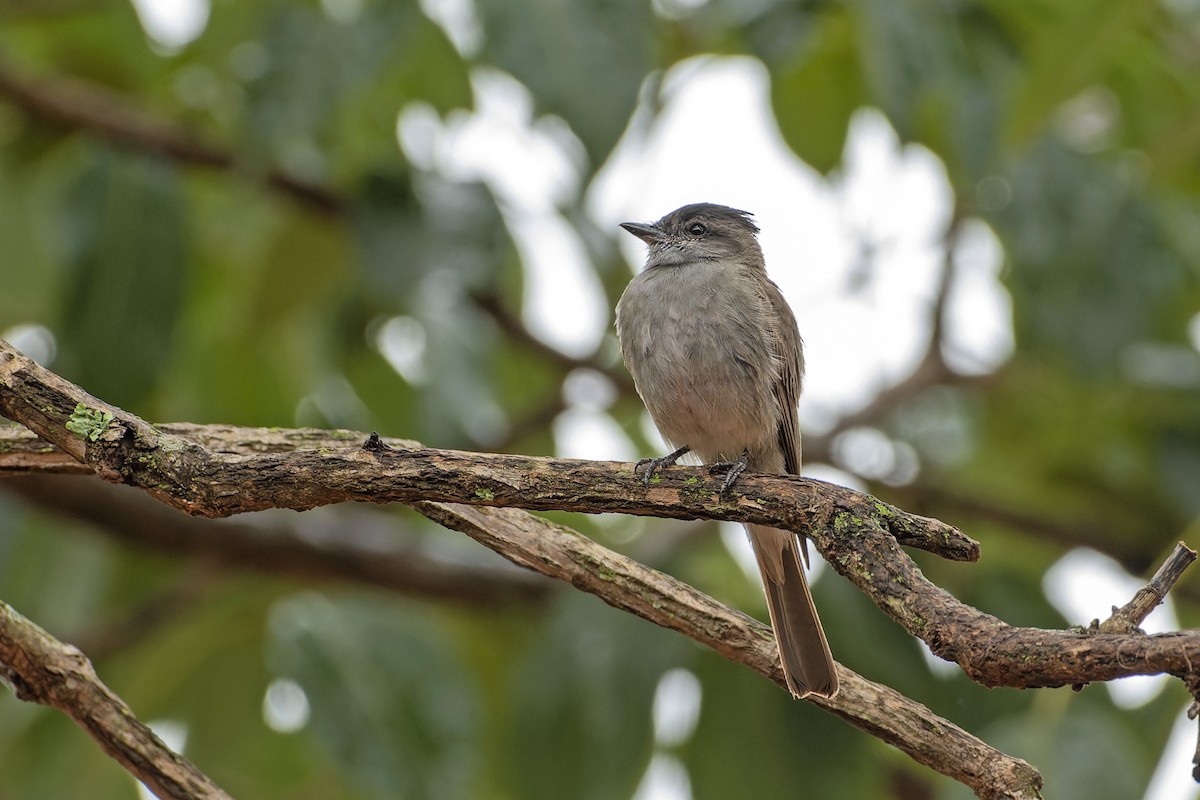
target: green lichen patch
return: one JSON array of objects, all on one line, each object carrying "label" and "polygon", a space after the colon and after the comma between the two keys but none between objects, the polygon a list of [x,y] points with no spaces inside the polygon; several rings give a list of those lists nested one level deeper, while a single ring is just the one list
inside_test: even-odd
[{"label": "green lichen patch", "polygon": [[615,582],[619,580],[621,576],[609,567],[601,565],[597,568],[595,573],[598,578],[606,582]]},{"label": "green lichen patch", "polygon": [[97,441],[100,435],[114,418],[111,412],[94,409],[90,409],[82,403],[78,403],[65,426],[67,430],[77,434],[86,439],[93,442]]},{"label": "green lichen patch", "polygon": [[852,535],[856,533],[861,524],[860,520],[851,512],[843,510],[839,510],[832,516],[832,527],[835,533],[841,535]]},{"label": "green lichen patch", "polygon": [[490,501],[494,499],[494,492],[485,488],[475,489],[474,495],[476,498],[485,501]]}]

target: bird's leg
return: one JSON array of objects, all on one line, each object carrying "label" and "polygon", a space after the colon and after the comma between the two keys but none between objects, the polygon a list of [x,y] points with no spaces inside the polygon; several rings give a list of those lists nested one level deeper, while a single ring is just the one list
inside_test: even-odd
[{"label": "bird's leg", "polygon": [[634,468],[635,477],[641,468],[645,467],[643,478],[644,485],[648,487],[654,475],[665,467],[674,465],[680,457],[690,452],[690,446],[684,446],[667,455],[657,458],[645,458],[638,461]]},{"label": "bird's leg", "polygon": [[736,460],[716,462],[709,466],[710,474],[727,473],[720,491],[722,495],[728,493],[741,475],[748,467],[748,452],[744,450],[742,456]]}]

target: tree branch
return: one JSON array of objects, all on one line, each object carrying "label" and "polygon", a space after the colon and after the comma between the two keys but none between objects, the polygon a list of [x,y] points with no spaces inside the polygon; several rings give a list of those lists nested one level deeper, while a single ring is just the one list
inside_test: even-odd
[{"label": "tree branch", "polygon": [[546,362],[554,364],[565,371],[577,369],[590,369],[603,375],[613,383],[619,392],[631,396],[637,393],[631,376],[622,368],[613,369],[600,361],[597,354],[583,358],[576,358],[565,353],[534,335],[524,324],[519,317],[508,309],[499,295],[493,292],[476,291],[469,294],[473,304],[490,317],[500,330],[516,343],[520,344]]},{"label": "tree branch", "polygon": [[0,94],[29,115],[52,125],[73,130],[84,130],[116,145],[154,154],[181,163],[208,168],[261,176],[267,185],[307,207],[324,215],[336,215],[344,209],[344,201],[325,188],[274,168],[259,170],[239,161],[232,152],[205,143],[181,127],[152,116],[131,105],[127,99],[102,87],[62,78],[35,81],[20,77],[6,65],[0,63]]},{"label": "tree branch", "polygon": [[880,425],[891,412],[936,386],[947,385],[970,386],[984,384],[990,376],[973,376],[960,374],[951,369],[944,357],[949,300],[956,276],[955,258],[965,220],[962,210],[956,203],[942,235],[942,258],[938,280],[929,314],[929,334],[924,353],[917,365],[907,377],[881,390],[865,405],[838,418],[831,428],[816,435],[805,436],[804,447],[806,460],[834,463],[833,444],[838,435],[858,426]]},{"label": "tree branch", "polygon": [[[418,503],[415,507],[427,516],[467,535],[521,565],[567,581],[583,591],[593,593],[611,605],[688,636],[734,662],[747,666],[786,688],[771,628],[667,575],[651,570],[624,556],[601,547],[572,530],[514,509],[466,506],[460,504]],[[840,692],[831,700],[810,696],[808,700],[908,754],[912,758],[967,785],[981,798],[1040,798],[1041,776],[1026,762],[1001,753],[923,706],[891,689],[872,682],[838,664]]]},{"label": "tree branch", "polygon": [[[372,448],[345,447],[349,432],[291,431],[203,426],[154,426],[100,401],[45,370],[0,341],[0,412],[29,426],[110,480],[138,484],[162,501],[196,513],[235,513],[236,508],[267,505],[260,495],[248,505],[229,502],[229,492],[269,493],[280,506],[302,508],[342,499],[408,502],[430,518],[472,536],[516,563],[569,582],[619,608],[680,632],[784,685],[770,629],[678,581],[606,549],[571,530],[511,508],[486,508],[427,500],[457,497],[480,504],[512,503],[593,511],[618,509],[686,518],[704,516],[805,525],[808,517],[831,519],[834,497],[844,512],[880,519],[905,540],[957,558],[975,558],[977,546],[950,526],[907,514],[858,493],[817,482],[799,482],[805,504],[787,496],[793,491],[775,477],[749,476],[750,493],[713,505],[714,485],[703,470],[671,470],[690,479],[682,491],[656,484],[646,491],[624,465],[421,450],[415,443],[395,440],[393,451],[373,438]],[[840,667],[841,694],[818,704],[931,767],[970,786],[980,797],[1038,797],[1042,778],[1029,764],[997,751],[916,702]],[[285,481],[289,488],[270,489],[274,477],[289,472],[284,464],[318,459]],[[25,437],[27,447],[3,447],[15,461],[28,461],[28,450],[45,450]],[[44,452],[38,455],[38,469],[59,470]],[[248,487],[249,475],[229,481],[245,467],[261,473]],[[197,495],[186,489],[188,484],[213,486]],[[313,470],[329,469],[328,480],[318,479]],[[368,482],[356,488],[354,474]]]},{"label": "tree branch", "polygon": [[[677,631],[784,685],[770,630],[766,626],[665,575],[600,546],[566,528],[514,509],[474,507],[460,504],[416,503],[414,508],[438,522],[466,534],[518,564],[569,582],[598,596],[610,604]],[[984,797],[1004,797],[1013,786],[1037,787],[1041,779],[1029,765],[998,752],[911,700],[842,668],[839,674],[844,688],[834,701],[821,701],[821,706],[904,751],[919,761],[968,784]],[[298,434],[293,438],[313,446],[312,431],[270,431],[276,440],[267,443],[253,435],[262,429],[245,429],[249,449],[284,447],[282,434]],[[241,429],[209,429],[208,443],[225,442],[224,450],[236,439],[223,437]],[[1035,789],[1011,796],[1037,797]]]},{"label": "tree branch", "polygon": [[1096,621],[1092,624],[1100,631],[1107,633],[1127,633],[1136,631],[1143,621],[1157,606],[1161,604],[1183,573],[1197,558],[1197,552],[1182,543],[1178,543],[1147,585],[1138,590],[1130,601],[1119,609],[1114,607],[1112,615],[1103,622]]},{"label": "tree branch", "polygon": [[[91,524],[115,540],[196,558],[219,566],[312,580],[339,580],[377,587],[405,595],[487,609],[541,602],[554,584],[500,563],[499,568],[451,562],[433,557],[415,548],[397,546],[393,529],[380,530],[361,514],[351,537],[345,536],[345,521],[334,531],[311,526],[304,529],[274,519],[252,525],[182,516],[139,492],[78,477],[29,475],[4,481],[0,486],[17,496],[54,512]],[[0,464],[7,462],[11,453],[0,454]],[[7,441],[0,434],[0,451]]]},{"label": "tree branch", "polygon": [[129,707],[99,680],[89,660],[78,649],[62,643],[0,600],[0,676],[11,686],[18,699],[52,706],[67,714],[109,754],[161,798],[177,798],[181,800],[229,800],[229,796],[187,760],[172,751],[144,724],[136,719]]},{"label": "tree branch", "polygon": [[[428,501],[600,513],[611,512],[691,519],[708,518],[757,523],[806,532],[831,565],[936,654],[960,664],[971,678],[987,686],[1051,687],[1142,674],[1186,674],[1200,657],[1200,633],[1145,636],[1017,628],[961,603],[927,580],[901,547],[901,543],[967,561],[977,557],[977,545],[950,525],[908,513],[846,488],[793,476],[746,475],[733,496],[718,495],[719,483],[702,468],[671,468],[646,489],[625,464],[426,449],[404,440],[387,447],[376,436],[363,447],[327,447],[279,452],[261,444],[276,432],[206,427],[207,436],[176,434],[102,402],[15,352],[9,345],[0,345],[0,413],[22,422],[107,479],[139,486],[165,503],[192,514],[216,517],[277,506],[301,510],[344,501],[419,503]],[[300,431],[293,434],[312,448],[327,433]],[[254,453],[228,452],[246,437],[259,441]],[[353,440],[358,434],[333,432],[334,441]]]}]

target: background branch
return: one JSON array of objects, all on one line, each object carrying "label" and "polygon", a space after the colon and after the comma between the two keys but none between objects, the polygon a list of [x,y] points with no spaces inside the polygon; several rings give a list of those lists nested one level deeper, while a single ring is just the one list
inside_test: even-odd
[{"label": "background branch", "polygon": [[335,530],[316,522],[304,527],[274,518],[248,523],[183,516],[129,487],[111,486],[83,477],[33,475],[13,478],[0,484],[8,492],[58,513],[91,524],[115,540],[198,559],[210,565],[306,579],[348,581],[392,591],[402,595],[449,602],[479,608],[493,608],[544,601],[552,585],[500,562],[499,568],[451,562],[398,544],[392,528],[360,515],[357,520],[340,519]]},{"label": "background branch", "polygon": [[187,760],[172,751],[143,723],[138,720],[128,706],[99,680],[90,662],[79,649],[61,643],[0,600],[0,673],[19,699],[55,707],[69,716],[111,756],[160,797],[184,800],[228,800],[229,796]]},{"label": "background branch", "polygon": [[33,80],[18,76],[9,66],[0,61],[0,95],[27,113],[46,123],[71,130],[81,130],[113,144],[166,158],[183,164],[250,175],[260,175],[267,185],[304,206],[325,215],[340,214],[344,208],[343,200],[325,188],[274,168],[256,169],[242,162],[231,152],[206,143],[174,123],[153,116],[132,105],[127,99],[105,88],[80,81],[61,78]]}]

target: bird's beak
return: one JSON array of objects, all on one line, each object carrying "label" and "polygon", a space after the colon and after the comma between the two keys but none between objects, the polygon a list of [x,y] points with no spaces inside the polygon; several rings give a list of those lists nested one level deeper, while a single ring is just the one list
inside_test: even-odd
[{"label": "bird's beak", "polygon": [[628,222],[619,224],[624,229],[648,244],[663,241],[665,237],[664,232],[659,228],[651,224],[631,223]]}]

